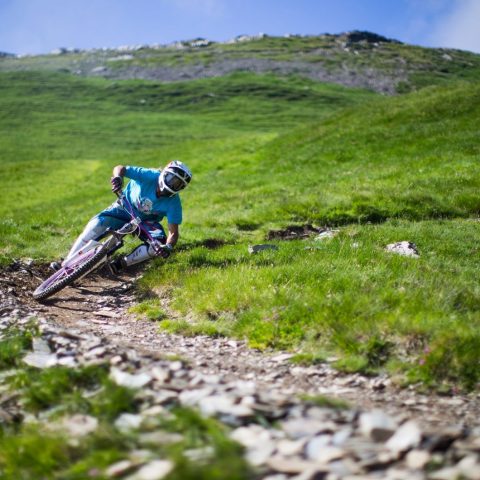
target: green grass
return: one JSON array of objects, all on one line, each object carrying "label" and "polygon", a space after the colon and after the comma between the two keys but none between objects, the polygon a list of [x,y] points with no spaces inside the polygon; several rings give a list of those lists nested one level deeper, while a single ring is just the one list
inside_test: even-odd
[{"label": "green grass", "polygon": [[37,333],[37,328],[33,322],[21,330],[11,326],[0,333],[0,371],[20,366],[22,362],[21,360],[25,354],[32,346],[32,339]]},{"label": "green grass", "polygon": [[154,297],[153,299],[145,300],[138,304],[130,307],[129,312],[135,314],[141,318],[146,318],[150,320],[159,321],[165,319],[167,315],[164,310],[159,299]]},{"label": "green grass", "polygon": [[[5,264],[13,257],[55,258],[65,252],[88,218],[112,200],[108,184],[111,168],[118,163],[158,166],[175,157],[184,161],[195,171],[191,187],[182,195],[186,219],[177,253],[166,262],[155,261],[140,284],[148,300],[134,309],[139,313],[160,320],[164,329],[187,334],[205,333],[246,338],[252,346],[293,350],[302,361],[337,356],[339,369],[374,373],[382,369],[406,372],[411,380],[435,385],[444,382],[475,389],[479,381],[478,357],[480,292],[477,285],[479,261],[477,244],[480,206],[480,148],[477,140],[480,111],[480,87],[468,82],[430,88],[394,98],[298,79],[244,74],[223,78],[173,84],[134,81],[120,82],[74,78],[62,73],[5,73],[0,75],[0,129],[2,200],[0,207],[0,257]],[[341,227],[341,232],[334,240],[277,242],[278,250],[249,256],[247,245],[264,242],[269,230],[308,223]],[[415,241],[421,251],[420,259],[403,258],[383,252],[386,244],[403,240]],[[161,291],[170,298],[175,315],[161,309],[154,296]]]},{"label": "green grass", "polygon": [[[441,378],[473,388],[479,380],[477,334],[479,325],[480,293],[477,283],[479,254],[477,246],[478,222],[469,220],[408,222],[396,220],[379,225],[345,227],[333,240],[278,242],[279,250],[249,256],[245,243],[210,251],[202,247],[179,253],[174,261],[150,270],[141,282],[147,288],[155,289],[157,285],[174,285],[172,308],[183,314],[194,312],[198,320],[194,323],[177,320],[164,321],[162,325],[170,331],[232,336],[247,338],[253,347],[291,349],[322,358],[326,352],[342,356],[338,366],[348,370],[377,371],[381,366],[396,370],[401,358],[403,367],[422,371],[426,382]],[[414,240],[422,254],[419,259],[401,257],[384,251],[386,244],[402,240]],[[430,362],[420,365],[424,348],[431,348]],[[437,364],[443,366],[436,371],[431,364]],[[459,365],[473,365],[464,370]]]},{"label": "green grass", "polygon": [[[0,74],[1,175],[2,199],[0,206],[0,257],[4,263],[14,256],[53,257],[66,248],[87,218],[96,213],[101,205],[108,205],[112,200],[108,185],[112,166],[119,163],[159,166],[179,156],[195,170],[199,186],[208,176],[208,186],[219,179],[232,163],[241,171],[249,170],[255,161],[251,155],[280,131],[297,126],[299,119],[321,118],[334,111],[372,97],[371,93],[293,79],[289,82],[269,77],[238,75],[228,79],[198,81],[183,85],[161,85],[150,82],[117,83],[100,80],[81,80],[62,74],[27,73]],[[218,92],[218,99],[211,106],[208,91]],[[143,106],[139,101],[145,97],[148,102]],[[203,197],[198,188],[197,197]],[[205,161],[211,166],[206,170]]]}]

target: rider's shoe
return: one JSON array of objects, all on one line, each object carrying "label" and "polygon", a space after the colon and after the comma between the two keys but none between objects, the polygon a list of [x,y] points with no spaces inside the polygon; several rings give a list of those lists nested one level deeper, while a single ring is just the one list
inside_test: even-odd
[{"label": "rider's shoe", "polygon": [[115,275],[117,275],[124,271],[126,267],[127,266],[123,257],[118,257],[108,263],[108,266],[111,272]]},{"label": "rider's shoe", "polygon": [[54,271],[59,271],[62,267],[61,261],[54,261],[50,263],[49,268]]}]

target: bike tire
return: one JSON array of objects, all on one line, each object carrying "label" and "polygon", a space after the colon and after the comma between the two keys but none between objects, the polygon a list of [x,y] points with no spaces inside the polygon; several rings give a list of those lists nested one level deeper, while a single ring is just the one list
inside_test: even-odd
[{"label": "bike tire", "polygon": [[97,252],[84,263],[71,273],[58,279],[59,280],[49,285],[50,278],[58,273],[57,272],[46,280],[34,291],[32,295],[35,300],[40,301],[45,299],[60,291],[67,286],[71,285],[72,283],[90,272],[99,265],[99,264],[108,253],[108,249],[105,244]]}]

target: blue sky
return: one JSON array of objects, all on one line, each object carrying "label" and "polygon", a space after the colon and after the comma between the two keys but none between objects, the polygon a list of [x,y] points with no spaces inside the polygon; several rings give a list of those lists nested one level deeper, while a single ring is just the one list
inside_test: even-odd
[{"label": "blue sky", "polygon": [[480,52],[480,0],[0,0],[0,51],[20,54],[31,53],[47,53],[59,47],[85,48],[115,47],[125,45],[164,43],[201,37],[224,42],[240,34],[265,33],[271,35],[338,33],[354,29],[371,31],[406,42],[424,46],[457,48]]}]

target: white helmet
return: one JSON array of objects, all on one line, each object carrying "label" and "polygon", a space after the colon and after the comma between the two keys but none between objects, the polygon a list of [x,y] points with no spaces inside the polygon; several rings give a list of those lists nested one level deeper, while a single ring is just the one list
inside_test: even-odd
[{"label": "white helmet", "polygon": [[161,192],[167,191],[172,196],[176,194],[188,185],[192,178],[192,174],[189,168],[183,163],[177,160],[176,160],[169,163],[161,172],[159,179],[159,187]]}]

